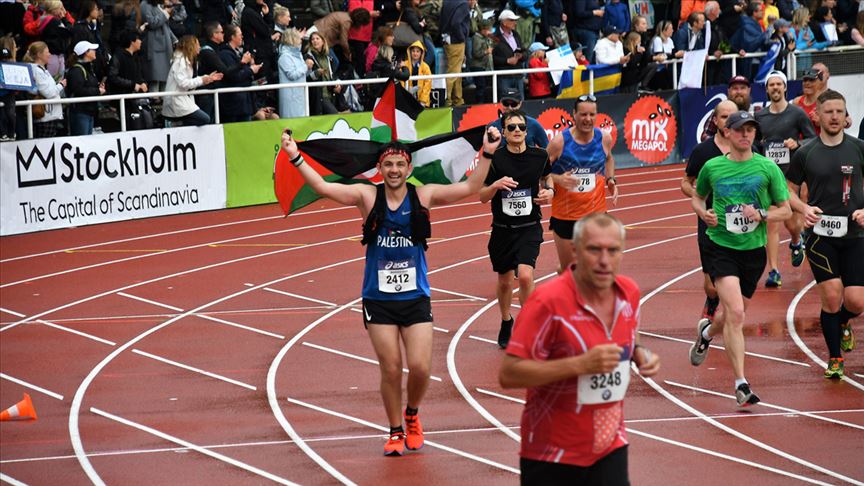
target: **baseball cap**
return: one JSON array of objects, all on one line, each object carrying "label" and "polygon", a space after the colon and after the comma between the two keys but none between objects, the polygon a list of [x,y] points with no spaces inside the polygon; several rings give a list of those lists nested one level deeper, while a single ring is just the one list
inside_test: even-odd
[{"label": "baseball cap", "polygon": [[571,51],[575,53],[576,52],[584,49],[584,47],[581,43],[575,42],[577,43],[571,44]]},{"label": "baseball cap", "polygon": [[749,87],[751,85],[750,81],[747,77],[739,75],[738,75],[731,77],[728,83],[730,87],[734,84],[745,84]]},{"label": "baseball cap", "polygon": [[498,17],[499,21],[508,20],[518,20],[520,17],[513,12],[512,10],[506,9],[500,13]]},{"label": "baseball cap", "polygon": [[739,111],[732,114],[727,120],[725,126],[726,128],[735,129],[741,128],[743,126],[748,123],[753,123],[757,127],[759,127],[759,123],[752,114],[746,111]]},{"label": "baseball cap", "polygon": [[775,29],[777,29],[791,26],[791,23],[787,20],[782,18],[778,18],[773,24]]},{"label": "baseball cap", "polygon": [[508,88],[502,91],[504,92],[500,95],[500,100],[504,100],[507,99],[516,101],[520,102],[524,100],[523,99],[521,92],[517,89],[512,88]]},{"label": "baseball cap", "polygon": [[548,50],[548,47],[543,44],[539,42],[535,42],[530,45],[528,49],[530,53],[533,53],[540,50],[544,50],[542,51]]},{"label": "baseball cap", "polygon": [[99,45],[86,41],[79,41],[74,47],[74,53],[79,57],[84,55],[87,51],[91,50],[95,50],[99,48]]},{"label": "baseball cap", "polygon": [[620,30],[614,25],[609,24],[611,25],[604,26],[602,30],[604,36],[609,36],[615,34],[620,34]]},{"label": "baseball cap", "polygon": [[782,71],[774,70],[770,72],[769,72],[767,76],[766,77],[765,82],[766,86],[768,82],[772,77],[778,77],[783,81],[784,85],[787,85],[787,77]]},{"label": "baseball cap", "polygon": [[808,69],[810,70],[805,71],[802,76],[802,80],[823,80],[823,75],[821,71],[813,69]]}]

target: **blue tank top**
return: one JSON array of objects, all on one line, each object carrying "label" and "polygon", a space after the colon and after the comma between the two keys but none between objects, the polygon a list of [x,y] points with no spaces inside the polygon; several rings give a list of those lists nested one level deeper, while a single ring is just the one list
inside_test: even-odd
[{"label": "blue tank top", "polygon": [[407,300],[431,296],[424,250],[422,246],[414,246],[410,238],[410,222],[411,206],[410,199],[407,195],[395,212],[385,205],[386,215],[374,242],[367,245],[362,297],[367,299],[388,301]]},{"label": "blue tank top", "polygon": [[588,144],[579,144],[573,137],[569,129],[563,132],[564,144],[561,156],[556,160],[552,166],[551,173],[562,174],[570,170],[577,169],[589,169],[590,173],[605,175],[606,154],[604,150],[602,142],[603,132],[595,126],[593,139]]}]

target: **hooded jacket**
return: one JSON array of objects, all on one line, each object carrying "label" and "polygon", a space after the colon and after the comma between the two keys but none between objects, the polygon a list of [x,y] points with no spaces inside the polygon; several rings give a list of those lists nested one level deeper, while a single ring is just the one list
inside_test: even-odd
[{"label": "hooded jacket", "polygon": [[[416,41],[408,47],[408,58],[401,65],[408,69],[412,77],[420,75],[428,75],[432,74],[429,65],[424,62],[425,52],[425,47],[421,41]],[[425,107],[430,107],[430,98],[432,83],[431,79],[418,80],[410,79],[402,82],[403,86],[414,94],[419,102]],[[420,62],[416,64],[413,63],[410,52],[415,47],[421,50]],[[413,91],[416,86],[416,93]]]}]

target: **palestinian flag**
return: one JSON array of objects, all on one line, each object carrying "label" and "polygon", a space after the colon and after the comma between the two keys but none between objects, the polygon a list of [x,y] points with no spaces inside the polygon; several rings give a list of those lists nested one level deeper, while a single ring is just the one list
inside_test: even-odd
[{"label": "palestinian flag", "polygon": [[387,81],[385,89],[373,108],[370,139],[374,141],[384,142],[394,140],[408,142],[417,140],[417,135],[415,123],[419,115],[425,108],[400,84],[391,79]]},{"label": "palestinian flag", "polygon": [[[447,184],[461,181],[476,163],[478,153],[482,148],[485,126],[479,126],[462,132],[440,135],[407,144],[412,154],[413,172],[408,180],[416,185],[435,183]],[[386,142],[331,138],[298,142],[298,147],[305,159],[326,181],[347,183],[360,182],[381,182],[376,169],[378,148]],[[287,154],[280,150],[275,162],[275,188],[277,198],[285,215],[286,215],[320,198],[306,184],[299,172],[291,166]]]}]

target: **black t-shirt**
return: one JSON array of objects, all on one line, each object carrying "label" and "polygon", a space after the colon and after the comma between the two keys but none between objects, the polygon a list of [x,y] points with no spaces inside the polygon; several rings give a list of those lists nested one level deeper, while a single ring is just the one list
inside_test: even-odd
[{"label": "black t-shirt", "polygon": [[789,169],[786,175],[788,180],[799,186],[805,181],[808,186],[808,205],[820,207],[824,215],[835,216],[846,216],[848,227],[846,238],[864,238],[864,229],[848,217],[856,210],[864,208],[864,182],[862,182],[862,171],[864,171],[864,141],[844,134],[843,140],[838,146],[828,147],[818,137],[807,143],[793,154]]},{"label": "black t-shirt", "polygon": [[[714,141],[714,136],[696,145],[692,151],[687,163],[685,170],[685,174],[689,177],[696,178],[707,161],[715,157],[723,155],[723,153]],[[708,227],[701,218],[697,218],[699,235],[704,235]],[[711,209],[714,196],[710,193],[706,201],[706,207]]]},{"label": "black t-shirt", "polygon": [[516,226],[532,223],[541,220],[541,213],[539,205],[532,200],[537,197],[540,186],[540,180],[549,174],[550,166],[546,150],[534,147],[527,147],[523,153],[512,153],[504,147],[496,151],[493,156],[488,174],[484,184],[488,186],[505,176],[509,176],[517,182],[518,186],[512,190],[498,190],[491,200],[493,219],[493,224],[511,226]]}]

